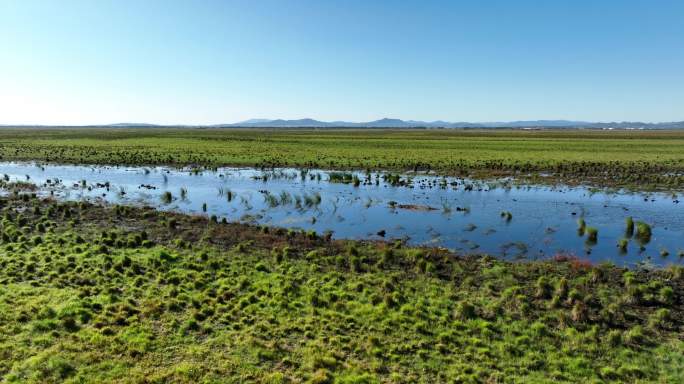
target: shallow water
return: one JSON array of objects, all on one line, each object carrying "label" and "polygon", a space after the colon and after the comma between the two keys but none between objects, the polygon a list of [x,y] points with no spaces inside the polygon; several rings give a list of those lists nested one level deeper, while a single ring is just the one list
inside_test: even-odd
[{"label": "shallow water", "polygon": [[[560,253],[572,255],[595,262],[610,261],[618,265],[651,264],[655,265],[682,264],[684,260],[677,254],[684,251],[684,201],[678,204],[678,197],[670,194],[607,192],[580,187],[516,186],[509,179],[485,182],[425,175],[403,175],[402,180],[412,180],[408,186],[393,186],[379,174],[354,173],[362,180],[359,186],[329,182],[329,171],[285,169],[267,170],[227,168],[199,173],[158,167],[101,167],[20,163],[0,163],[0,174],[8,175],[11,181],[27,181],[41,186],[41,194],[53,193],[60,198],[72,200],[102,200],[115,203],[152,205],[161,209],[204,214],[203,206],[206,202],[206,214],[238,221],[312,230],[322,233],[331,230],[334,238],[381,239],[377,232],[385,231],[384,239],[402,238],[414,245],[439,246],[462,252],[487,253],[509,259],[535,259],[552,257]],[[624,236],[626,216],[651,224],[653,232],[650,242],[642,246],[632,238],[625,253],[620,251],[616,243]],[[592,245],[578,234],[577,219],[582,216],[588,225],[598,229],[598,242]],[[163,202],[162,193],[170,191],[174,199],[169,203]],[[513,219],[507,220],[500,215],[502,211],[510,212]],[[187,196],[181,197],[181,188],[187,190]],[[670,256],[662,257],[662,250],[667,250]]]}]

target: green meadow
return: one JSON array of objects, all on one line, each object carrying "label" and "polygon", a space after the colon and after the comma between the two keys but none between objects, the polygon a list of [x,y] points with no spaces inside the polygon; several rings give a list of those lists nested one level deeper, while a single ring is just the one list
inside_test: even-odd
[{"label": "green meadow", "polygon": [[[607,263],[598,265],[561,253],[551,260],[510,262],[483,255],[458,255],[444,249],[408,247],[404,242],[333,240],[328,234],[229,222],[206,215],[192,216],[150,208],[60,201],[37,196],[33,183],[0,181],[0,376],[4,383],[651,383],[684,382],[684,267],[627,270]],[[373,130],[161,129],[0,129],[0,161],[28,161],[81,164],[190,166],[196,169],[235,166],[422,171],[473,177],[516,176],[526,181],[580,183],[677,191],[684,185],[684,132],[570,131]],[[650,226],[627,220],[628,231],[650,236]],[[360,183],[345,172],[333,172],[331,182]],[[577,226],[590,238],[598,233],[581,219]],[[512,213],[503,210],[502,219],[512,220]]]},{"label": "green meadow", "polygon": [[399,171],[430,170],[443,174],[482,177],[512,175],[531,180],[636,187],[643,189],[681,188],[684,184],[684,131],[614,131],[566,130],[527,131],[517,130],[433,130],[275,129],[193,129],[150,128],[128,129],[42,128],[22,129],[2,128],[0,132],[0,159],[89,164],[164,165],[216,167],[226,165],[267,167],[284,166],[336,169],[366,169]]},{"label": "green meadow", "polygon": [[621,269],[608,264],[593,266],[575,258],[558,256],[555,260],[511,263],[484,256],[461,257],[439,249],[410,248],[401,243],[339,241],[311,232],[219,222],[212,218],[160,212],[154,209],[55,202],[17,191],[0,201],[0,378],[7,383],[477,383],[651,382],[672,383],[684,381],[684,345],[682,329],[684,318],[684,267],[648,271]]}]

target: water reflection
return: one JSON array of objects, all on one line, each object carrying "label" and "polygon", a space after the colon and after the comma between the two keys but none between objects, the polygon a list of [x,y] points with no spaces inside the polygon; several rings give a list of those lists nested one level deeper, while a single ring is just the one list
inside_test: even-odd
[{"label": "water reflection", "polygon": [[[335,238],[374,239],[404,239],[412,244],[444,247],[462,252],[484,252],[510,259],[536,259],[571,254],[597,262],[610,261],[620,265],[647,263],[662,265],[682,262],[680,255],[684,249],[684,210],[676,195],[660,193],[629,193],[600,191],[592,188],[515,185],[510,179],[482,181],[424,175],[399,175],[387,173],[331,172],[320,170],[279,169],[271,170],[224,168],[213,171],[184,170],[156,167],[102,167],[16,163],[0,163],[0,174],[10,181],[27,181],[40,185],[42,193],[72,200],[102,200],[115,203],[152,205],[160,208],[198,214],[216,215],[218,219],[314,230],[320,233],[332,231]],[[641,223],[649,225],[650,236],[639,235]],[[631,230],[627,217],[633,218]]]}]

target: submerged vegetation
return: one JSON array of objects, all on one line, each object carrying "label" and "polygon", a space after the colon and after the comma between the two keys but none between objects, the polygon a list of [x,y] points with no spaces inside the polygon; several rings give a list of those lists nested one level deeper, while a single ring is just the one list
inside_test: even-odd
[{"label": "submerged vegetation", "polygon": [[[85,164],[165,165],[213,167],[228,165],[263,167],[267,168],[285,166],[308,168],[415,171],[429,171],[458,176],[500,176],[511,175],[537,182],[560,181],[571,184],[588,182],[600,185],[635,186],[641,189],[681,189],[684,184],[684,131],[612,131],[608,132],[584,130],[519,131],[509,130],[384,130],[242,129],[104,129],[22,129],[2,128],[0,132],[0,160],[25,160]],[[362,181],[341,173],[339,181],[357,184]]]},{"label": "submerged vegetation", "polygon": [[[682,382],[684,369],[684,268],[674,266],[663,270],[625,270],[608,264],[596,265],[561,254],[553,260],[513,263],[482,256],[458,256],[439,249],[407,248],[403,243],[339,241],[314,233],[220,222],[213,218],[157,211],[153,209],[40,200],[27,191],[0,200],[0,378],[9,383],[152,382],[380,383],[447,382]],[[269,195],[280,202],[285,196]]]}]

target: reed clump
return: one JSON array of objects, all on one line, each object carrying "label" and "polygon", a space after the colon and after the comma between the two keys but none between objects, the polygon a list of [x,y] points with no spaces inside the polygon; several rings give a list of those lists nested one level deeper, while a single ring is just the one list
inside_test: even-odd
[{"label": "reed clump", "polygon": [[641,243],[645,244],[651,241],[652,234],[652,230],[650,225],[642,221],[636,221],[636,231],[635,236]]}]

